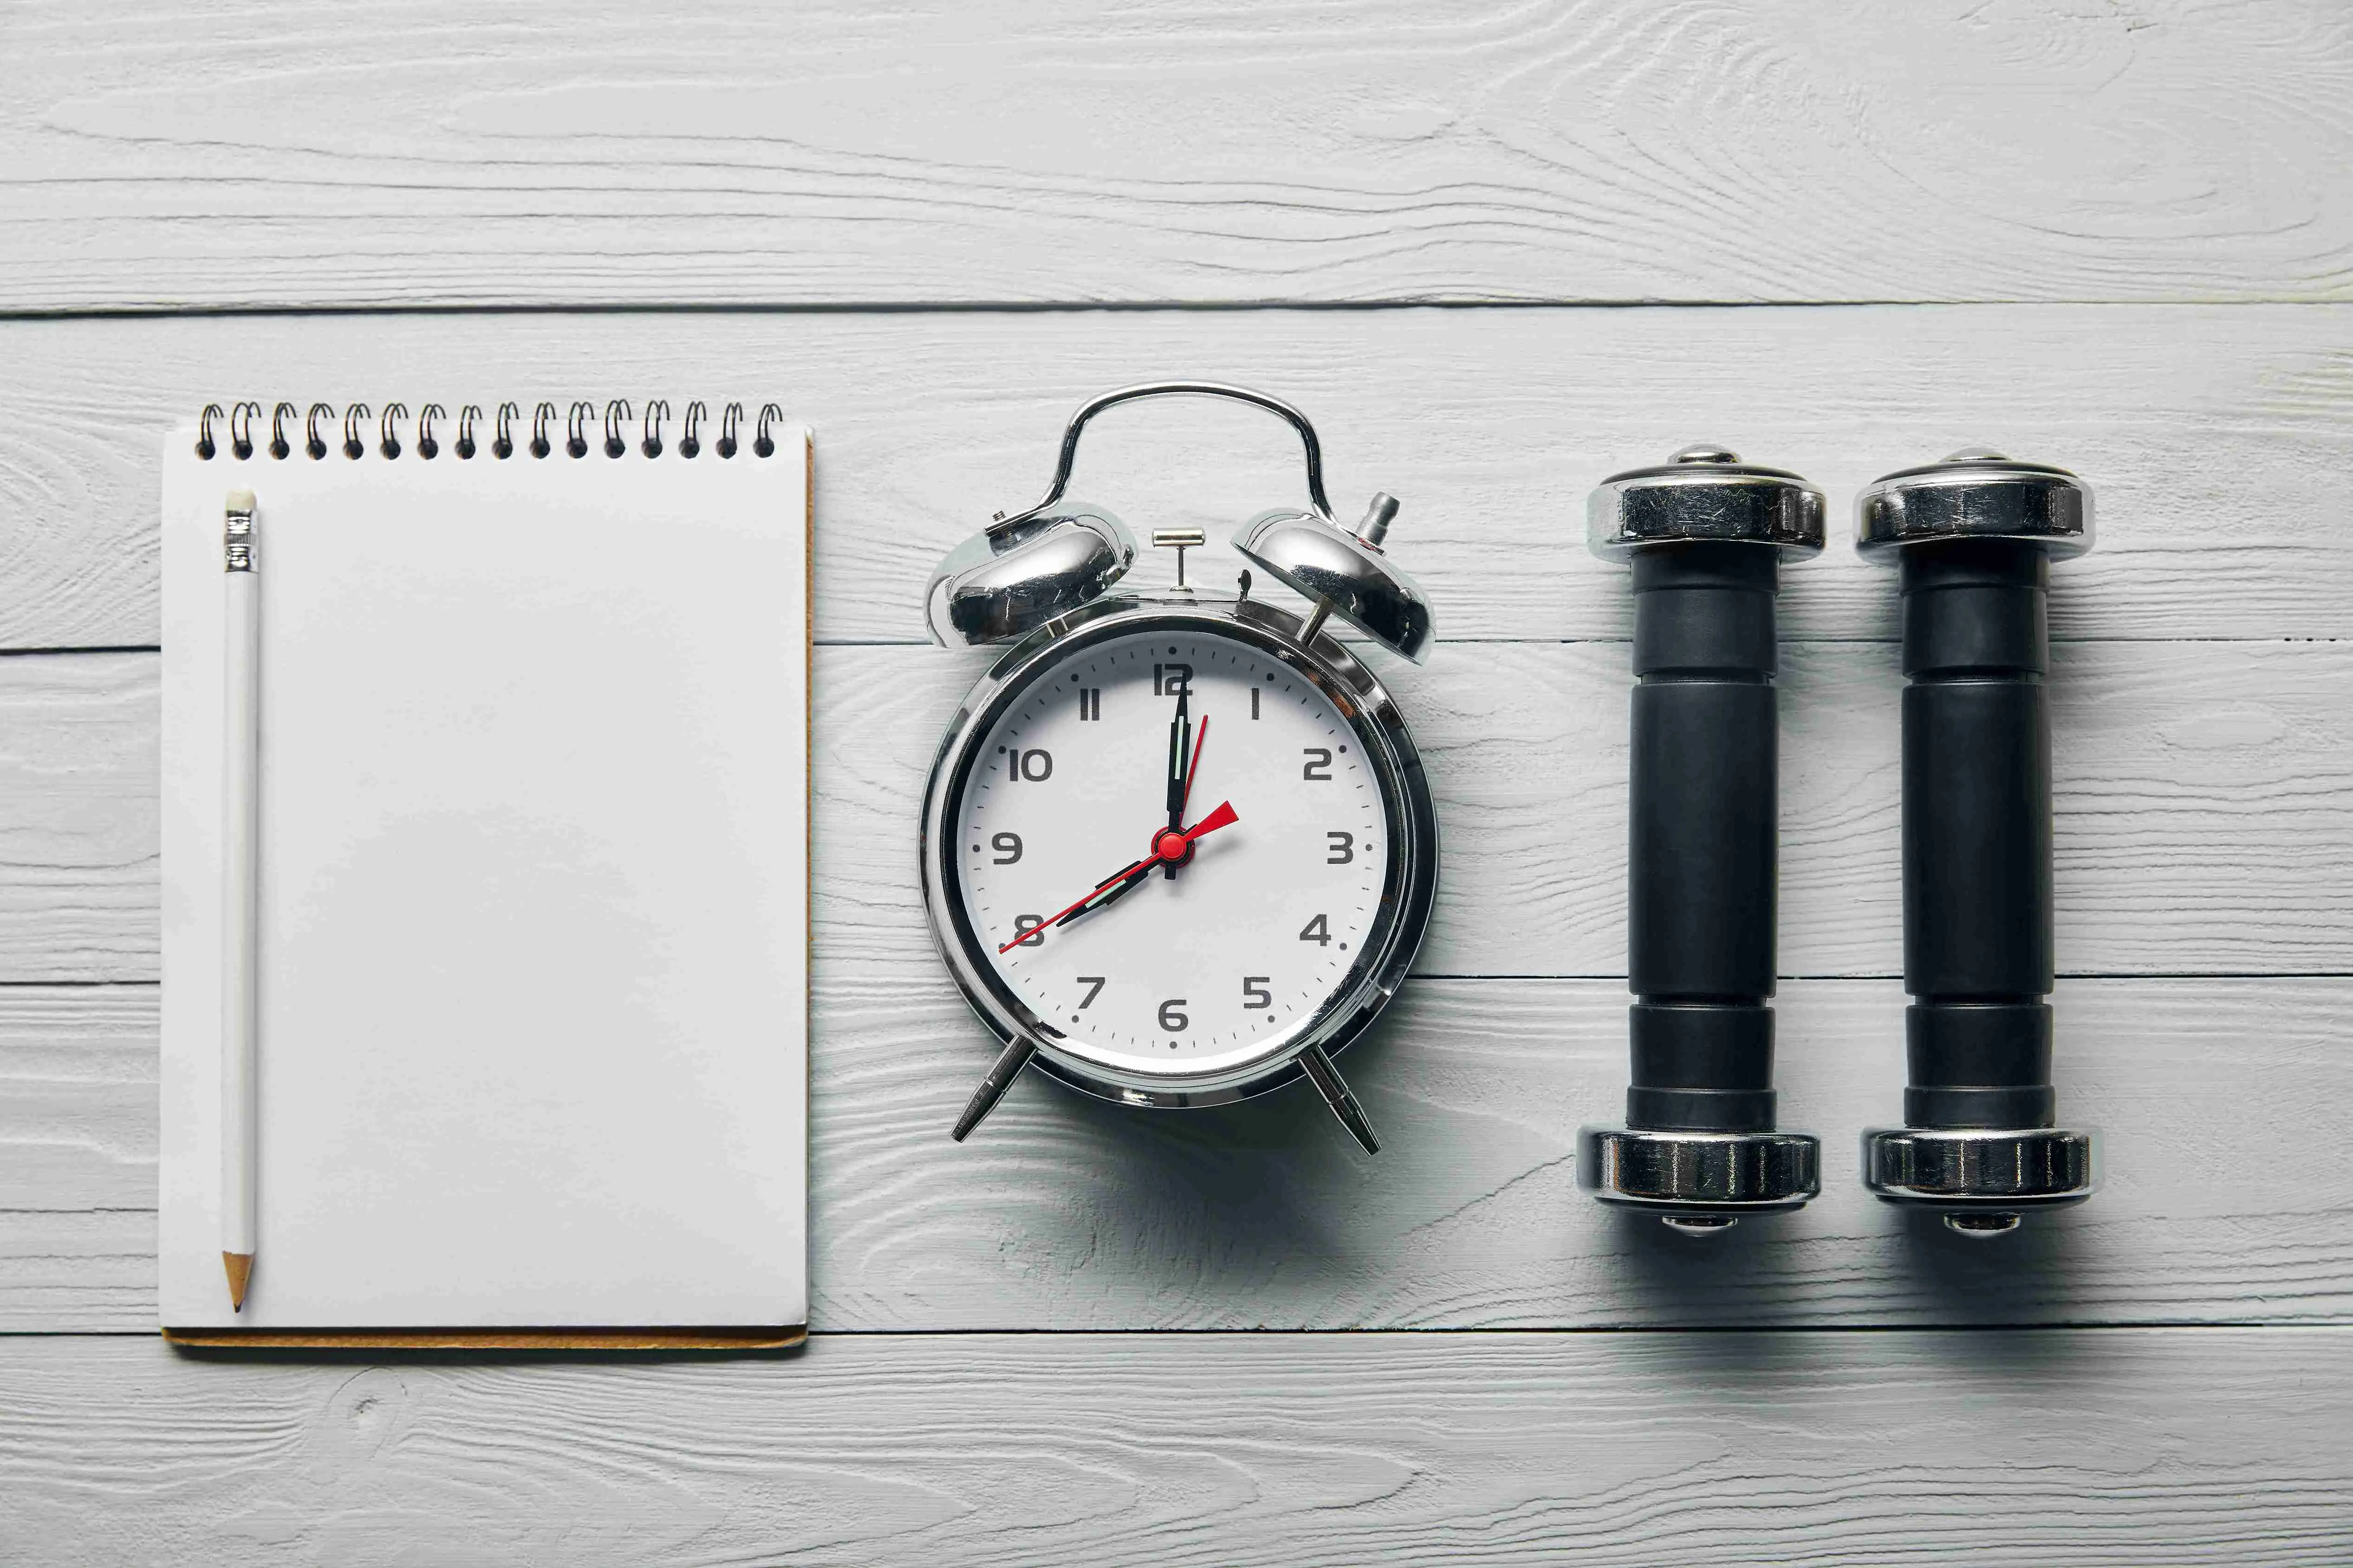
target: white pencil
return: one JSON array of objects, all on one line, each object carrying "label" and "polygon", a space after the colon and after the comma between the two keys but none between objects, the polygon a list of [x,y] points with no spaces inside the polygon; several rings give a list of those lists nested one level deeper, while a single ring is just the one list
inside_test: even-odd
[{"label": "white pencil", "polygon": [[259,607],[253,553],[256,500],[251,490],[235,490],[226,498],[224,542],[226,638],[223,778],[222,1071],[221,1148],[223,1257],[233,1310],[241,1311],[257,1251],[256,1110],[257,864],[259,710]]}]

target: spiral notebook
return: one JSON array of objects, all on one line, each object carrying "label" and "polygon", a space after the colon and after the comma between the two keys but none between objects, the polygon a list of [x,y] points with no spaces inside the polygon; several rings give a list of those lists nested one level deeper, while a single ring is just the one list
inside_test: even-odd
[{"label": "spiral notebook", "polygon": [[[636,410],[611,405],[389,409],[237,405],[172,434],[164,447],[163,1026],[160,1317],[167,1337],[189,1343],[741,1347],[793,1343],[805,1325],[811,441],[775,412]],[[223,696],[237,613],[225,616],[225,508],[249,490],[259,720],[250,855],[223,827],[238,717]],[[253,1137],[224,1137],[223,1074],[242,1026],[224,1024],[226,931],[253,932]],[[224,1280],[224,1221],[240,1211],[223,1144],[252,1149],[253,1263],[241,1311]],[[251,919],[223,915],[227,863],[254,868]]]}]

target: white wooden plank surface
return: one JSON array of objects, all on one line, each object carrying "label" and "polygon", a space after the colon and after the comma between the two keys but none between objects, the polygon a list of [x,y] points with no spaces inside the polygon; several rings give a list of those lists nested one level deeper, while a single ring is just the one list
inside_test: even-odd
[{"label": "white wooden plank surface", "polygon": [[[2061,648],[2053,677],[2060,963],[2069,973],[2353,973],[2353,645],[2095,642]],[[1624,645],[1453,644],[1422,670],[1384,661],[1426,755],[1440,810],[1444,861],[1438,910],[1418,969],[1441,974],[1583,975],[1623,973],[1626,661]],[[156,654],[123,653],[0,658],[0,802],[7,805],[7,877],[0,882],[0,981],[139,981],[157,978]],[[1899,679],[1889,647],[1850,644],[1785,647],[1780,963],[1784,973],[1884,975],[1900,973]],[[941,731],[983,659],[925,647],[822,648],[816,665],[815,945],[820,959],[932,966],[912,858],[922,787]]]},{"label": "white wooden plank surface", "polygon": [[[1803,1213],[1697,1241],[1599,1208],[1576,1191],[1569,1158],[1575,1126],[1622,1111],[1626,996],[1619,982],[1415,980],[1381,1031],[1345,1058],[1345,1071],[1387,1139],[1377,1158],[1359,1157],[1304,1089],[1228,1110],[1145,1117],[1029,1080],[962,1147],[944,1132],[991,1053],[961,1002],[932,970],[842,961],[823,965],[813,1020],[812,1324],[828,1331],[1441,1328],[2347,1321],[2353,1319],[2353,1146],[2333,1133],[2353,1082],[2345,1040],[2353,980],[2068,981],[2058,994],[2062,1115],[2105,1131],[2109,1181],[2094,1202],[1988,1247],[1882,1207],[1856,1184],[1855,1129],[1901,1118],[1903,999],[1894,982],[1791,982],[1779,1003],[1782,1121],[1824,1138],[1825,1195]],[[0,987],[0,1330],[140,1332],[153,1327],[154,987]]]},{"label": "white wooden plank surface", "polygon": [[[2353,973],[2353,644],[2088,643],[2059,649],[2052,675],[2059,959],[2063,973]],[[1489,976],[1624,973],[1627,651],[1625,645],[1451,645],[1419,670],[1385,658],[1381,668],[1422,747],[1439,811],[1443,860],[1437,909],[1418,972]],[[1783,644],[1779,967],[1788,975],[1894,974],[1901,973],[1900,676],[1891,647]],[[929,963],[912,847],[924,779],[942,727],[978,665],[932,648],[827,648],[818,663],[817,952]]]},{"label": "white wooden plank surface", "polygon": [[54,988],[0,985],[0,1332],[153,1326],[155,1291],[158,1035],[157,986]]},{"label": "white wooden plank surface", "polygon": [[[1896,612],[1889,578],[1848,548],[1853,493],[1879,473],[1979,440],[2077,467],[2099,489],[2101,549],[2058,573],[2052,623],[2059,638],[2353,637],[2353,521],[2330,475],[2353,469],[2353,307],[2063,308],[815,315],[554,315],[34,321],[1,323],[0,647],[152,645],[158,637],[154,439],[209,400],[495,399],[774,396],[818,426],[818,636],[833,641],[919,641],[921,587],[937,557],[998,509],[1029,504],[1043,489],[1064,418],[1085,395],[1150,377],[1207,374],[1289,395],[1321,423],[1335,505],[1352,509],[1382,487],[1405,499],[1395,551],[1431,592],[1444,638],[1624,637],[1630,614],[1623,579],[1583,549],[1583,498],[1602,476],[1704,437],[1799,469],[1831,491],[1834,547],[1788,574],[1787,635],[1817,640],[1893,637]],[[1197,567],[1217,579],[1236,564],[1223,542],[1243,520],[1303,493],[1288,434],[1254,410],[1176,402],[1105,416],[1082,447],[1077,490],[1145,527],[1198,523],[1219,543]],[[1171,564],[1155,560],[1136,580],[1167,582]]]},{"label": "white wooden plank surface", "polygon": [[2345,1330],[1970,1335],[1003,1337],[817,1340],[803,1357],[729,1364],[437,1362],[221,1364],[136,1341],[17,1341],[0,1352],[0,1553],[59,1568],[137,1562],[567,1564],[1174,1564],[1303,1568],[1381,1561],[1463,1563],[1826,1563],[2316,1564],[2353,1556],[2353,1337]]},{"label": "white wooden plank surface", "polygon": [[0,305],[24,310],[287,305],[1045,300],[2343,299],[2353,293],[2353,206],[2340,172],[2353,157],[2353,29],[2329,4],[2137,0],[2129,5],[1651,3],[1280,5],[1113,3],[1045,7],[915,0],[835,8],[690,7],[669,0],[601,0],[563,7],[422,0],[367,10],[214,0],[136,18],[118,5],[11,8],[0,36]]},{"label": "white wooden plank surface", "polygon": [[0,953],[28,944],[45,955],[22,967],[0,958],[0,981],[29,979],[157,978],[159,963],[159,655],[31,655],[0,658]]},{"label": "white wooden plank surface", "polygon": [[[0,1561],[1327,1563],[1368,1561],[2322,1563],[2353,1558],[2353,1235],[2340,1117],[2353,1068],[2353,19],[2313,0],[2130,0],[2119,5],[1707,4],[1240,5],[1219,0],[690,13],[659,0],[545,10],[459,0],[359,11],[207,0],[147,16],[108,5],[0,12]],[[988,1053],[922,940],[907,856],[921,769],[976,660],[911,647],[836,646],[821,656],[812,1262],[818,1326],[866,1331],[779,1362],[212,1361],[164,1352],[153,1313],[155,656],[24,652],[155,641],[153,436],[209,398],[774,397],[818,425],[820,637],[838,645],[911,643],[923,572],[988,511],[1034,496],[1069,405],[1110,384],[1215,374],[1293,395],[1324,425],[1336,500],[1403,494],[1398,555],[1433,591],[1447,647],[1397,683],[1431,758],[1448,834],[1447,889],[1420,977],[1348,1068],[1390,1144],[1367,1162],[1300,1092],[1204,1115],[1143,1119],[1030,1082],[964,1148],[940,1131]],[[1782,1072],[1785,1120],[1826,1136],[1823,1200],[1698,1246],[1577,1196],[1566,1163],[1576,1122],[1613,1115],[1622,1084],[1623,584],[1580,548],[1581,497],[1600,474],[1704,436],[1823,481],[1842,530],[1854,489],[1882,469],[1979,440],[2077,466],[2100,488],[2102,550],[2058,578],[2061,1007],[2063,1110],[2107,1131],[2111,1183],[2094,1203],[1989,1248],[1879,1208],[1854,1187],[1853,1129],[1894,1112],[1901,1085],[1891,584],[1840,548],[1790,575],[1782,969]],[[1140,525],[1231,525],[1299,491],[1280,433],[1241,413],[1195,407],[1103,423],[1079,486]],[[1834,309],[802,312],[839,304],[1445,301],[2012,301]],[[1420,1335],[931,1332],[1368,1327],[1482,1330]],[[167,312],[312,306],[392,313],[208,318]],[[1921,1326],[2204,1324],[1922,1334]],[[455,318],[417,310],[485,303],[559,310]],[[1496,1331],[1711,1326],[1773,1333]]]}]

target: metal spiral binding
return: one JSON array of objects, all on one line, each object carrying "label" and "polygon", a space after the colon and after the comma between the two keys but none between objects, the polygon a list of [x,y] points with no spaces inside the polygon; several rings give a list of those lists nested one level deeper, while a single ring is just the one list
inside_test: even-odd
[{"label": "metal spiral binding", "polygon": [[238,401],[232,405],[229,417],[232,450],[240,460],[251,458],[253,448],[250,432],[251,419],[261,412],[259,404],[248,401]]},{"label": "metal spiral binding", "polygon": [[[258,448],[253,431],[265,408],[259,401],[204,404],[194,448],[198,458],[209,461],[219,454],[224,426],[228,450],[239,460],[252,460],[259,449],[277,461],[290,459],[298,448],[290,432],[300,420],[301,453],[315,462],[327,458],[339,409],[332,403],[313,402],[305,412],[294,402],[280,401],[269,409],[269,440]],[[406,404],[396,400],[383,404],[380,413],[357,401],[340,409],[343,456],[354,462],[370,455],[367,426],[375,424],[374,451],[385,459],[399,459],[406,450],[427,461],[439,458],[444,447],[436,426],[450,418],[444,404],[426,401],[412,419]],[[673,416],[669,401],[656,397],[644,403],[636,446],[643,458],[660,458],[669,448],[663,430]],[[631,447],[624,430],[635,416],[629,399],[607,401],[601,416],[601,445],[607,458],[621,458]],[[574,458],[586,458],[591,446],[589,425],[600,417],[593,401],[574,400],[565,412],[564,450]],[[688,402],[674,448],[681,458],[695,459],[703,453],[710,407],[698,398]],[[512,400],[496,405],[488,452],[501,461],[514,456],[522,406]],[[534,458],[548,458],[555,448],[551,435],[560,409],[553,400],[536,404],[525,448]],[[719,437],[710,445],[716,458],[732,459],[739,450],[746,406],[738,401],[722,405]],[[461,404],[449,449],[462,461],[478,456],[477,425],[484,418],[482,405]],[[774,428],[786,418],[779,404],[761,404],[750,445],[754,455],[765,458],[776,453]],[[406,422],[411,428],[406,444],[398,426]]]}]

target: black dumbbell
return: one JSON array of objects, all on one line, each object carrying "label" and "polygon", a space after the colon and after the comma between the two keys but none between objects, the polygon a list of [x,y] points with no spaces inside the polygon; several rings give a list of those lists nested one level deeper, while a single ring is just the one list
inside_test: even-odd
[{"label": "black dumbbell", "polygon": [[2016,1229],[2025,1210],[2067,1205],[2088,1198],[2098,1182],[2096,1134],[2057,1128],[2051,1075],[2054,960],[2046,598],[2050,562],[2083,554],[2093,545],[2092,492],[2073,473],[1975,448],[1879,479],[1858,498],[1857,548],[1898,566],[1903,609],[1902,833],[1907,1058],[1905,1127],[1864,1132],[1862,1180],[1883,1201],[1942,1212],[1947,1226],[1986,1237]]},{"label": "black dumbbell", "polygon": [[1721,1231],[1744,1215],[1795,1209],[1819,1193],[1819,1142],[1811,1136],[1777,1131],[1772,1074],[1777,910],[1778,752],[1776,599],[1781,557],[1818,554],[1824,542],[1823,493],[1792,472],[1744,464],[1730,450],[1696,445],[1662,465],[1613,475],[1588,500],[1588,544],[1604,560],[1630,561],[1634,599],[1629,880],[1631,1078],[1625,1126],[1579,1129],[1578,1183],[1603,1203],[1657,1214],[1670,1226],[1692,1235]]}]

